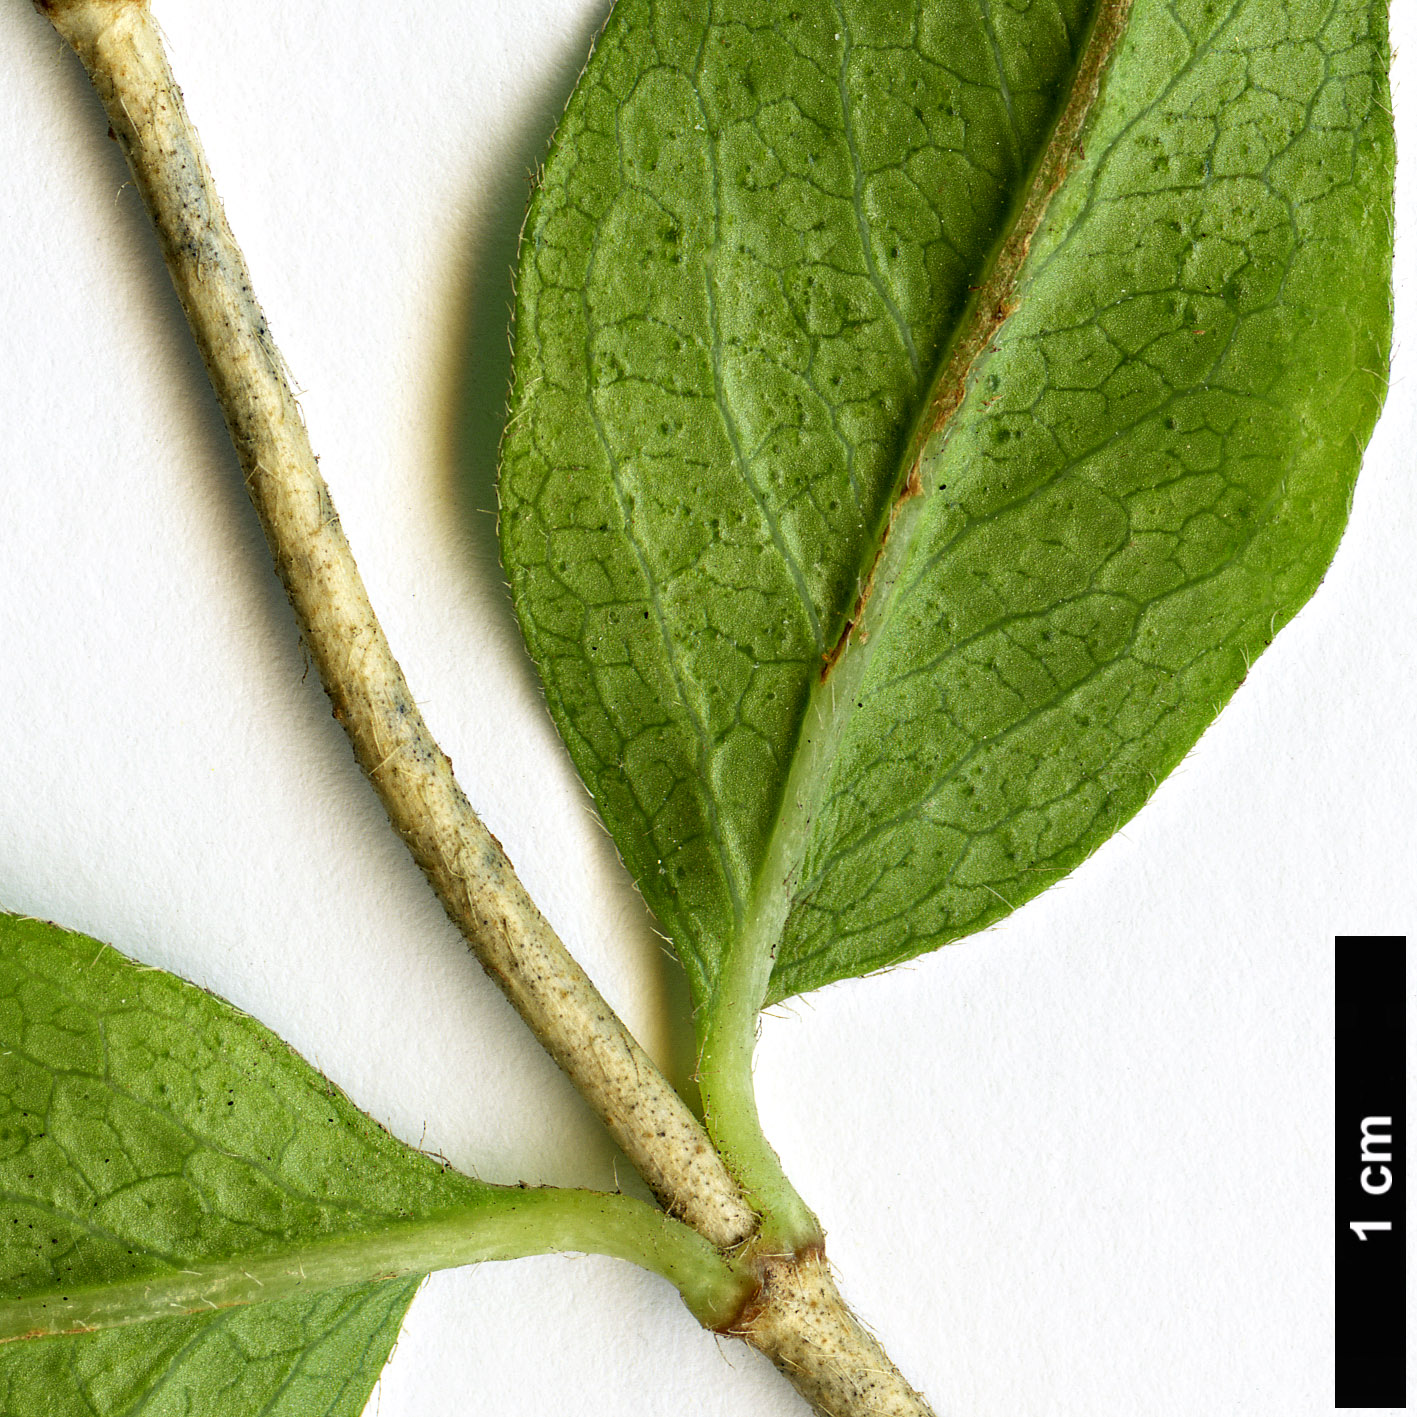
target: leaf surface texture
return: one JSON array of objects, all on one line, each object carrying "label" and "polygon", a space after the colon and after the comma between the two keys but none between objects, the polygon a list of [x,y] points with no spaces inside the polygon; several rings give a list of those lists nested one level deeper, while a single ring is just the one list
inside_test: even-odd
[{"label": "leaf surface texture", "polygon": [[[224,1417],[330,1417],[361,1412],[420,1279],[458,1241],[507,1211],[561,1194],[488,1186],[458,1174],[394,1139],[262,1025],[214,996],[160,970],[143,968],[98,941],[36,921],[0,914],[0,1341],[0,1409],[7,1416],[106,1417],[220,1413]],[[535,1240],[518,1248],[515,1235],[504,1253],[535,1253]]]},{"label": "leaf surface texture", "polygon": [[1360,456],[1383,396],[1390,323],[1392,137],[1386,86],[1386,5],[1379,0],[1191,0],[743,4],[621,0],[567,110],[528,220],[519,273],[513,400],[501,474],[504,551],[520,617],[558,724],[630,869],[683,956],[705,1020],[734,969],[760,976],[768,1001],[887,965],[985,927],[1068,871],[1133,815],[1321,579],[1343,527]]},{"label": "leaf surface texture", "polygon": [[8,1346],[0,1355],[0,1411],[8,1417],[187,1417],[214,1413],[224,1417],[359,1417],[394,1344],[419,1280],[401,1280],[291,1296],[283,1300],[77,1336],[52,1337]]}]

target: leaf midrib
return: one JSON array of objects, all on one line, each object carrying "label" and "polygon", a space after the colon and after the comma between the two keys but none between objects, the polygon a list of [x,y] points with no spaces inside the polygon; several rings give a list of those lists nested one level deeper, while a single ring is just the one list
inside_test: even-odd
[{"label": "leaf midrib", "polygon": [[[1221,32],[1235,19],[1237,5],[1232,3],[1225,19],[1210,32],[1204,43],[1196,46],[1188,62],[1181,65],[1151,105],[1164,100],[1201,57],[1213,49]],[[1228,557],[1204,573],[1183,580],[1155,602],[1160,605],[1220,578],[1239,560],[1244,551],[1237,547]],[[1143,418],[1152,418],[1172,406],[1179,396],[1174,394],[1157,407],[1133,421],[1114,427],[1102,441],[1078,448],[1073,460],[1081,463],[1138,426]],[[840,860],[844,851],[838,851],[817,862],[810,881],[794,880],[794,886],[807,896],[825,879]],[[1282,483],[1267,497],[1254,514],[1256,522],[1265,523],[1286,495]],[[855,845],[876,839],[905,819],[900,815],[876,820]],[[1093,171],[1087,195],[1071,225],[1074,230],[1094,208],[1098,171]],[[1034,270],[1034,278],[1041,276],[1070,244],[1071,229]],[[1020,507],[1036,499],[1045,488],[1032,487],[1021,496],[995,509],[995,514]],[[1223,363],[1232,348],[1235,335],[1235,331],[1217,351],[1202,382],[1210,382],[1210,374]],[[829,941],[793,959],[795,969],[828,952],[833,944]],[[991,629],[978,632],[952,644],[952,653],[995,631]],[[978,745],[950,768],[953,776],[975,759],[980,750]],[[1137,634],[1135,628],[1125,645],[1115,653],[1112,663],[1131,654]],[[1023,902],[1011,902],[986,882],[983,888],[996,895],[1011,911]],[[937,554],[943,554],[956,544],[963,530],[944,541]],[[1012,725],[1010,731],[1037,718],[1041,710],[1029,713]],[[793,989],[772,993],[767,999],[768,1005],[790,996]],[[1126,122],[1121,131],[1126,134],[1145,116],[1139,113]],[[1133,599],[1113,589],[1108,593],[1126,601]],[[1065,875],[1069,867],[1061,866],[1053,868],[1057,876]],[[910,672],[914,674],[929,672],[929,664]],[[1252,400],[1272,406],[1260,396],[1251,394]],[[908,595],[913,586],[900,587],[899,594]],[[1190,666],[1189,660],[1176,669],[1176,673]],[[1116,137],[1109,141],[1109,150],[1116,148]],[[972,842],[977,834],[968,833],[965,841]],[[856,655],[858,662],[870,656]]]},{"label": "leaf midrib", "polygon": [[622,1194],[549,1188],[487,1187],[480,1196],[414,1219],[387,1222],[376,1229],[288,1242],[253,1253],[235,1253],[129,1279],[71,1285],[51,1281],[0,1301],[0,1342],[75,1333],[276,1300],[290,1295],[408,1277],[477,1262],[572,1251],[626,1258],[674,1283],[698,1318],[716,1321],[740,1307],[750,1282],[695,1233],[656,1209]]},{"label": "leaf midrib", "polygon": [[908,558],[925,498],[919,471],[927,450],[938,456],[980,361],[1016,307],[1017,281],[1053,198],[1081,153],[1078,143],[1098,98],[1105,73],[1125,31],[1133,0],[1099,0],[1053,126],[983,267],[983,276],[944,347],[929,393],[911,431],[875,555],[864,576],[859,599],[811,687],[778,810],[739,934],[725,945],[712,996],[705,1011],[711,1031],[739,1029],[751,1037],[760,1008],[785,996],[769,993],[771,973],[830,768],[857,706],[854,698],[879,640],[879,622],[887,616],[895,584]]},{"label": "leaf midrib", "polygon": [[481,1205],[459,1207],[426,1219],[389,1223],[376,1233],[336,1236],[300,1244],[289,1244],[255,1255],[236,1255],[130,1280],[71,1286],[56,1284],[0,1301],[0,1343],[33,1337],[78,1333],[179,1315],[212,1311],[283,1298],[301,1290],[314,1291],[411,1276],[480,1259],[498,1258],[507,1241],[491,1242],[485,1234],[486,1208]]}]

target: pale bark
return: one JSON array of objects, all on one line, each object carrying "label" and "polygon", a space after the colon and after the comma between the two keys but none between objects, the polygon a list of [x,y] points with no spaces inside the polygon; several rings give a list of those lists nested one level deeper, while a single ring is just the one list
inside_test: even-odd
[{"label": "pale bark", "polygon": [[87,68],[152,216],[171,275],[216,392],[274,559],[333,707],[392,822],[484,967],[590,1104],[666,1208],[723,1249],[747,1239],[757,1222],[697,1120],[576,963],[523,888],[500,845],[474,812],[427,727],[373,612],[274,345],[145,0],[35,0]]},{"label": "pale bark", "polygon": [[[222,409],[277,567],[339,721],[390,817],[478,958],[588,1101],[664,1204],[720,1249],[734,1249],[753,1237],[759,1225],[703,1129],[574,961],[522,887],[502,849],[471,808],[423,720],[374,614],[315,459],[300,413],[144,0],[34,0],[87,67],[156,226],[167,263]],[[755,1273],[760,1283],[734,1319],[723,1319],[705,1301],[700,1319],[759,1348],[825,1417],[931,1417],[930,1411],[843,1303],[820,1250],[754,1257],[751,1246],[734,1263],[734,1276]]]},{"label": "pale bark", "polygon": [[761,1286],[746,1310],[725,1330],[762,1351],[823,1417],[934,1417],[922,1396],[911,1388],[874,1337],[847,1307],[837,1288],[824,1254],[815,1248],[801,1254],[766,1259],[760,1263]]}]

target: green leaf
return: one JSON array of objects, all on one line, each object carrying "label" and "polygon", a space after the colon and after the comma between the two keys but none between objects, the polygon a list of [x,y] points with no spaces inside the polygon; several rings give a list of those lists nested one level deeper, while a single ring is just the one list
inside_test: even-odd
[{"label": "green leaf", "polygon": [[0,1413],[340,1413],[361,1411],[420,1277],[434,1268],[562,1250],[586,1250],[628,1258],[674,1281],[695,1314],[712,1323],[737,1310],[748,1283],[693,1232],[649,1206],[620,1195],[487,1185],[460,1174],[392,1138],[267,1029],[221,1000],[165,972],[140,966],[93,940],[38,921],[0,916]]},{"label": "green leaf", "polygon": [[1384,0],[1041,0],[1034,3],[620,0],[566,113],[529,216],[520,262],[513,395],[501,478],[503,546],[519,614],[558,725],[628,865],[682,955],[696,994],[706,1070],[743,1069],[762,1003],[902,960],[985,927],[1066,873],[1127,820],[1190,746],[1322,576],[1343,527],[1360,456],[1384,394],[1390,323],[1392,145]]},{"label": "green leaf", "polygon": [[40,1413],[61,1417],[184,1417],[199,1412],[227,1417],[359,1417],[395,1341],[419,1279],[296,1294],[284,1300],[76,1336],[9,1345],[0,1356],[0,1412],[11,1417]]}]

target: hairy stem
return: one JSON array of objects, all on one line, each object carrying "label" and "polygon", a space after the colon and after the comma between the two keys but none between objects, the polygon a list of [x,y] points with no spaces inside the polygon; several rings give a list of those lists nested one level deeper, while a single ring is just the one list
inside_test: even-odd
[{"label": "hairy stem", "polygon": [[815,1247],[802,1253],[765,1260],[760,1266],[761,1285],[750,1304],[727,1330],[762,1351],[823,1417],[934,1417],[925,1400],[908,1384],[873,1335],[869,1333],[842,1300],[822,1251]]},{"label": "hairy stem", "polygon": [[145,0],[34,0],[84,62],[156,226],[163,253],[222,409],[276,565],[338,719],[388,815],[482,964],[595,1111],[665,1206],[722,1249],[751,1235],[756,1220],[696,1119],[595,988],[528,896],[499,844],[474,812],[431,735],[377,621],[310,445],[309,438],[154,25]]},{"label": "hairy stem", "polygon": [[[586,1248],[624,1255],[672,1280],[702,1323],[760,1348],[824,1417],[931,1417],[926,1406],[840,1299],[822,1254],[818,1224],[789,1184],[757,1127],[750,1086],[751,1026],[746,1000],[762,997],[762,979],[746,980],[722,1099],[728,1146],[773,1218],[765,1232],[705,1132],[566,950],[518,881],[504,852],[467,803],[445,755],[430,735],[373,612],[313,453],[301,416],[144,0],[33,0],[84,62],[153,219],[170,273],[209,373],[276,564],[333,707],[390,818],[481,962],[605,1124],[666,1207],[700,1234],[658,1216],[653,1234],[620,1197],[596,1197],[614,1213],[567,1210],[548,1231],[545,1214],[528,1220],[553,1248]],[[449,1237],[430,1233],[400,1238],[419,1251],[408,1273],[427,1266],[425,1248]],[[340,1273],[350,1256],[322,1247],[321,1261]],[[709,1248],[728,1249],[755,1241],[739,1259],[725,1261]]]}]

